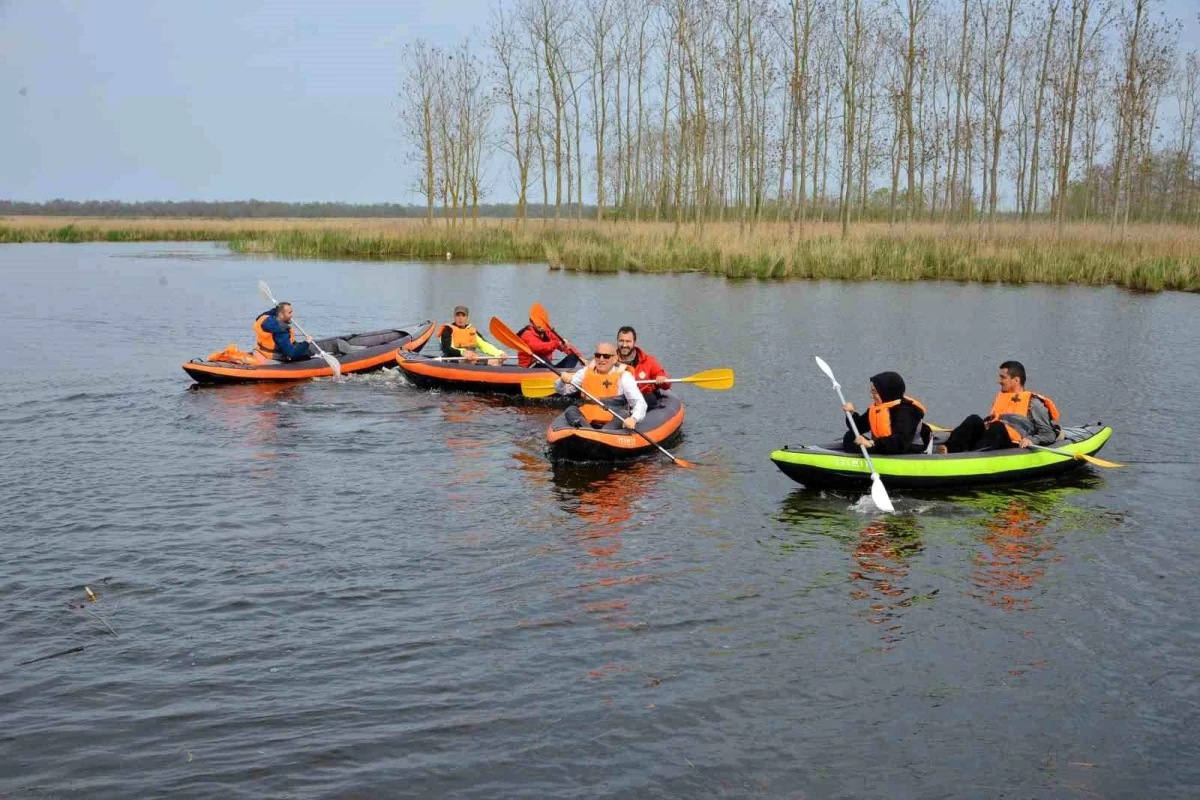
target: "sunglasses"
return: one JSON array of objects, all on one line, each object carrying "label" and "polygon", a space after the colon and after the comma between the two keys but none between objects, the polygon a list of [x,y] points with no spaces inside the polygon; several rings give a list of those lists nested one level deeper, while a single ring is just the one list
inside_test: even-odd
[{"label": "sunglasses", "polygon": [[596,352],[592,354],[596,357],[594,358],[601,359],[615,358],[616,354],[614,353],[602,353]]}]

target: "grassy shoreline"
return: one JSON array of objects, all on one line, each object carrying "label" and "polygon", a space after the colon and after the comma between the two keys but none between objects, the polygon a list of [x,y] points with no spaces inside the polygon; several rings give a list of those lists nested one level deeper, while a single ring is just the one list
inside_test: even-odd
[{"label": "grassy shoreline", "polygon": [[288,257],[412,260],[446,259],[492,262],[548,262],[551,268],[596,272],[702,272],[737,279],[949,280],[1014,283],[1113,285],[1141,291],[1200,291],[1200,229],[1170,225],[1141,225],[1130,228],[1124,237],[1102,225],[1071,224],[1060,238],[1051,224],[1004,222],[989,226],[967,225],[858,223],[844,240],[833,223],[810,223],[790,238],[787,223],[768,222],[744,230],[735,223],[707,223],[702,230],[684,224],[677,236],[671,223],[528,222],[520,227],[511,220],[488,220],[456,229],[409,220],[349,219],[168,219],[13,217],[0,220],[0,242],[83,242],[226,241],[234,252],[271,254]]}]

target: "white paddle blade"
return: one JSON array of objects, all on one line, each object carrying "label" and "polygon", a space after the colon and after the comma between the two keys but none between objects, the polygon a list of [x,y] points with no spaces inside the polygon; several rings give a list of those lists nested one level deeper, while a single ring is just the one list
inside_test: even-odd
[{"label": "white paddle blade", "polygon": [[276,301],[269,287],[261,278],[258,282],[258,291],[263,298],[273,305],[275,305]]},{"label": "white paddle blade", "polygon": [[874,503],[880,510],[886,513],[893,513],[895,509],[879,475],[876,473],[872,475],[871,497]]},{"label": "white paddle blade", "polygon": [[340,363],[331,355],[325,352],[321,352],[320,355],[326,362],[333,372],[333,376],[337,378],[341,376],[341,372]]}]

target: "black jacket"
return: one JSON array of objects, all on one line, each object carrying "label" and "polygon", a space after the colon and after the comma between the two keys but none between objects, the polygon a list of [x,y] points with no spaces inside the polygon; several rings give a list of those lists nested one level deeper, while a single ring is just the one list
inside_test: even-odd
[{"label": "black jacket", "polygon": [[[889,409],[892,433],[888,436],[874,439],[874,446],[868,450],[871,454],[890,455],[918,452],[921,448],[913,443],[922,424],[924,414],[919,408],[906,400]],[[868,413],[855,413],[854,420],[860,433],[870,437],[870,425]],[[847,419],[848,434],[844,441],[849,452],[858,452],[858,446],[853,444],[853,433],[849,431],[850,425]]]}]

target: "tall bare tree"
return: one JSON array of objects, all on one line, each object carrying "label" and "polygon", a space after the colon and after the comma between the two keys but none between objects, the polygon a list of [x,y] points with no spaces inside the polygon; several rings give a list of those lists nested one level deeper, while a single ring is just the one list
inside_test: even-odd
[{"label": "tall bare tree", "polygon": [[536,122],[534,118],[535,112],[528,86],[528,73],[537,67],[526,58],[527,51],[522,47],[520,33],[515,29],[516,22],[511,12],[506,13],[504,1],[500,0],[493,10],[492,25],[488,41],[493,58],[497,101],[506,111],[505,134],[500,140],[500,147],[512,157],[515,163],[514,183],[517,193],[516,218],[523,222],[527,216],[527,195]]},{"label": "tall bare tree", "polygon": [[399,99],[399,109],[402,133],[415,149],[415,158],[421,165],[417,186],[418,191],[426,197],[427,209],[426,222],[432,224],[437,186],[435,175],[437,148],[435,117],[442,88],[445,53],[421,38],[405,46],[402,55],[404,76]]}]

